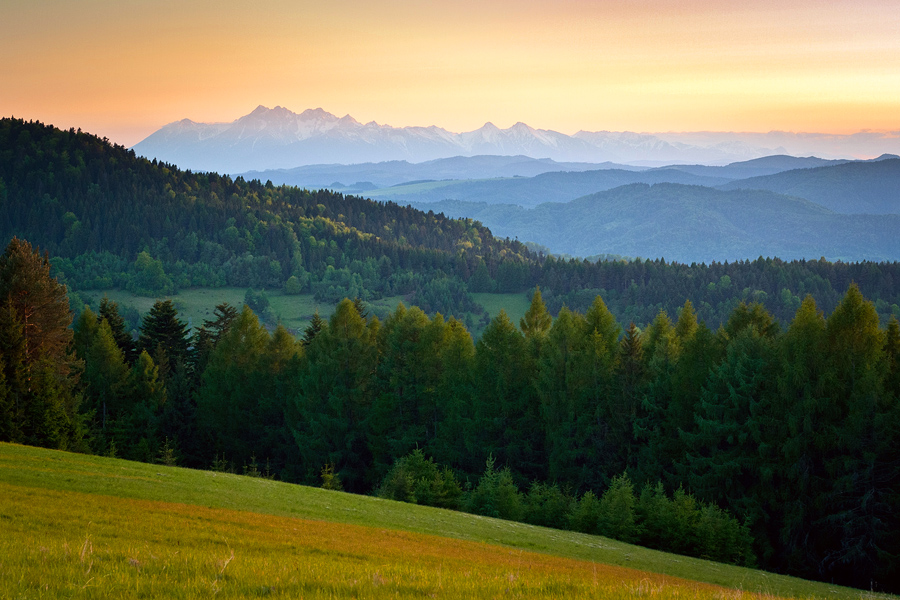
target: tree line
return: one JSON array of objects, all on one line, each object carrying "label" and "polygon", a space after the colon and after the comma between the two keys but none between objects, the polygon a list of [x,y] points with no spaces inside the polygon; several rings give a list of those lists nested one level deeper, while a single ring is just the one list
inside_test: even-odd
[{"label": "tree line", "polygon": [[[852,284],[827,318],[809,295],[801,303],[789,325],[783,329],[762,304],[739,304],[722,327],[712,331],[687,301],[675,316],[661,311],[646,328],[622,327],[599,296],[583,314],[563,307],[553,319],[537,289],[525,317],[516,325],[503,312],[491,321],[476,343],[460,321],[400,305],[383,321],[369,314],[363,301],[342,300],[328,321],[316,317],[299,339],[280,327],[269,333],[250,309],[219,305],[214,318],[191,334],[168,301],[159,301],[144,319],[136,341],[124,331],[115,303],[104,301],[98,314],[84,309],[73,328],[64,286],[50,276],[50,262],[23,240],[14,239],[0,258],[0,439],[201,468],[265,474],[287,481],[320,484],[324,470],[350,492],[371,493],[383,487],[400,460],[416,450],[454,475],[476,512],[493,503],[475,499],[491,463],[516,490],[534,490],[549,516],[557,495],[571,505],[561,526],[569,526],[588,494],[599,500],[625,474],[642,494],[725,512],[745,529],[760,567],[807,577],[896,590],[900,456],[900,326],[895,318],[882,327],[875,306]],[[535,519],[534,514],[525,498],[508,516]]]}]

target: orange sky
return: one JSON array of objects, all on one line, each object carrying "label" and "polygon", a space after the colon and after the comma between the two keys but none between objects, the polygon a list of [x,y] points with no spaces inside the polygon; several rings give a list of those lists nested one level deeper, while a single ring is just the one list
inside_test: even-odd
[{"label": "orange sky", "polygon": [[261,104],[294,110],[321,107],[333,113],[398,126],[435,124],[456,132],[475,129],[488,120],[503,128],[518,121],[571,134],[578,130],[687,131],[691,130],[754,131],[784,130],[847,133],[865,129],[900,130],[900,5],[894,0],[724,0],[619,0],[613,1],[475,0],[316,0],[202,0],[3,0],[0,22],[0,115],[36,119],[63,127],[76,126],[130,146],[165,124],[186,117],[198,121],[231,121]]}]

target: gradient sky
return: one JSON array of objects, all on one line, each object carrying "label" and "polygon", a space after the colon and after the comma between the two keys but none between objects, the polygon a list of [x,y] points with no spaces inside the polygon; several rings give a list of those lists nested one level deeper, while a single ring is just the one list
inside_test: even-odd
[{"label": "gradient sky", "polygon": [[613,1],[535,0],[316,0],[201,0],[0,0],[0,114],[82,129],[130,146],[165,124],[185,117],[203,122],[235,120],[260,105],[286,107],[296,112],[319,106],[338,115],[397,126],[434,124],[456,132],[475,129],[488,121],[505,128],[518,121],[571,134],[578,130],[685,131],[804,131],[848,133],[866,129],[900,131],[900,4],[895,0],[617,0]]}]

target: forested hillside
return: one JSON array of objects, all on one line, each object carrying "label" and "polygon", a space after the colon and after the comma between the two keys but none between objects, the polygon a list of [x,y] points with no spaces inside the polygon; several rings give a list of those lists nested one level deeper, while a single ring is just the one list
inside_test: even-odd
[{"label": "forested hillside", "polygon": [[[822,309],[832,311],[851,281],[875,304],[882,321],[900,312],[900,265],[894,263],[760,260],[690,265],[651,259],[594,263],[539,257],[517,241],[498,240],[480,223],[324,191],[311,191],[188,171],[134,157],[132,152],[80,131],[63,131],[39,123],[0,119],[0,238],[23,237],[50,254],[56,275],[73,290],[123,288],[152,297],[194,286],[282,287],[286,290],[313,292],[318,301],[336,302],[345,297],[367,299],[398,295],[446,315],[472,315],[470,292],[527,292],[539,284],[554,315],[562,305],[585,312],[596,295],[601,294],[620,323],[648,324],[662,308],[673,314],[689,298],[711,328],[725,322],[740,301],[761,302],[781,323],[789,322],[804,296],[811,293]],[[602,238],[607,235],[602,228],[585,228],[577,235]]]},{"label": "forested hillside", "polygon": [[484,227],[466,220],[452,220],[391,204],[377,204],[363,199],[231,179],[213,174],[195,174],[134,157],[133,152],[83,133],[6,119],[0,127],[0,227],[6,240],[13,235],[24,236],[62,260],[54,262],[59,272],[74,289],[121,286],[150,295],[171,293],[181,287],[233,285],[259,287],[283,286],[293,276],[300,289],[310,287],[324,299],[336,300],[346,295],[365,297],[371,294],[409,294],[440,277],[468,278],[482,259],[496,269],[498,263],[523,264],[534,259],[521,244],[495,240]]},{"label": "forested hillside", "polygon": [[49,265],[26,241],[14,239],[0,258],[0,440],[273,477],[445,507],[615,537],[673,551],[866,587],[896,590],[900,528],[896,511],[900,486],[900,326],[895,318],[881,328],[876,310],[853,285],[827,318],[807,296],[784,331],[761,305],[737,305],[724,327],[714,332],[698,321],[690,302],[671,318],[662,311],[644,331],[618,323],[599,296],[584,314],[562,308],[554,320],[536,291],[527,315],[516,325],[503,313],[491,321],[476,344],[461,322],[401,306],[381,322],[359,301],[342,300],[328,322],[315,320],[298,340],[280,326],[270,334],[250,310],[224,306],[192,336],[169,301],[158,301],[143,321],[137,341],[126,333],[115,303],[102,302],[98,314],[84,309],[72,328],[64,287],[50,277]]}]

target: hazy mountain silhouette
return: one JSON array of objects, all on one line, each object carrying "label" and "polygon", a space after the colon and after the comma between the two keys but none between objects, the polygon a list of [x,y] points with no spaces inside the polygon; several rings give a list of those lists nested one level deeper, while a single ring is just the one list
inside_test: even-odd
[{"label": "hazy mountain silhouette", "polygon": [[470,217],[482,222],[497,236],[535,242],[555,252],[581,256],[609,253],[633,256],[660,257],[685,263],[749,259],[775,256],[786,259],[872,260],[900,260],[900,216],[842,215],[803,199],[757,190],[724,191],[703,187],[667,184],[633,184],[594,194],[566,203],[548,203],[529,209],[517,206],[449,201],[417,205],[453,217]]},{"label": "hazy mountain silhouette", "polygon": [[808,169],[793,170],[771,175],[738,180],[721,186],[723,190],[746,189],[767,190],[804,198],[839,213],[850,214],[900,214],[900,158],[891,155],[887,155],[873,161],[859,161]]}]

